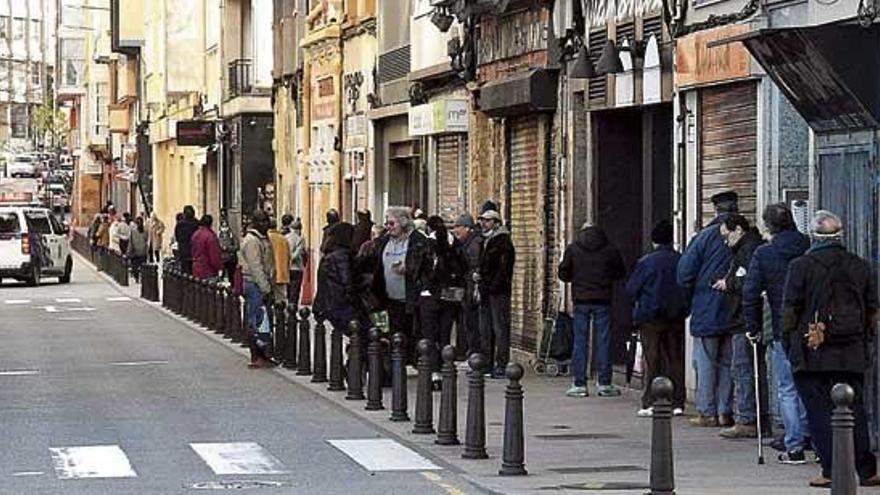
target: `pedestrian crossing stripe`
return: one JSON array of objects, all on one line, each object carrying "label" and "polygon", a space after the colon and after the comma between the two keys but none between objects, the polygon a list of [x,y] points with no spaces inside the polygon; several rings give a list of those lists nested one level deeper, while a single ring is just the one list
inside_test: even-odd
[{"label": "pedestrian crossing stripe", "polygon": [[69,303],[80,303],[83,301],[79,298],[56,298],[55,301],[57,303],[62,303],[60,304]]},{"label": "pedestrian crossing stripe", "polygon": [[286,473],[280,461],[257,443],[251,442],[233,442],[231,443],[191,443],[190,446],[217,475],[245,475],[278,474]]},{"label": "pedestrian crossing stripe", "polygon": [[340,440],[327,440],[334,447],[341,451],[368,471],[372,472],[383,471],[415,471],[438,470],[442,469],[414,451],[391,439],[362,439]]},{"label": "pedestrian crossing stripe", "polygon": [[129,297],[123,296],[120,297],[108,297],[107,296],[106,301],[111,302],[124,302],[133,300]]},{"label": "pedestrian crossing stripe", "polygon": [[102,478],[116,478],[137,477],[137,473],[133,469],[124,451],[117,445],[96,445],[92,446],[49,448],[57,476],[61,479]]},{"label": "pedestrian crossing stripe", "polygon": [[13,299],[11,300],[4,300],[5,304],[10,305],[17,305],[28,304],[32,302],[31,300],[27,299]]}]

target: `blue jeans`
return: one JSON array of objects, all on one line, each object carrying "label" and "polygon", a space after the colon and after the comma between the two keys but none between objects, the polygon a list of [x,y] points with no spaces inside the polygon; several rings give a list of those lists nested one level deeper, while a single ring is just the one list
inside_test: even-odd
[{"label": "blue jeans", "polygon": [[696,397],[695,401],[697,410],[700,415],[713,417],[723,415],[730,415],[732,411],[732,397],[733,387],[731,379],[732,345],[730,334],[707,337],[694,337],[693,364],[697,377]]},{"label": "blue jeans", "polygon": [[581,304],[576,304],[574,310],[574,345],[572,361],[575,386],[586,386],[587,370],[587,361],[589,354],[589,345],[590,341],[589,326],[591,320],[596,330],[596,349],[595,356],[597,364],[599,385],[610,385],[612,381],[611,342],[609,319],[609,306],[605,305]]},{"label": "blue jeans", "polygon": [[805,445],[804,438],[808,429],[806,410],[796,388],[791,367],[781,342],[775,341],[772,345],[772,364],[777,390],[777,399],[785,430],[784,444],[789,452],[803,449]]},{"label": "blue jeans", "polygon": [[246,308],[246,320],[247,330],[252,336],[253,342],[260,350],[265,351],[268,347],[272,339],[271,333],[259,333],[258,330],[266,314],[262,293],[257,285],[253,282],[246,280],[244,284],[244,293]]},{"label": "blue jeans", "polygon": [[757,419],[753,359],[753,347],[744,333],[737,333],[732,336],[732,354],[732,371],[736,401],[735,416],[736,423],[743,424],[756,424]]}]

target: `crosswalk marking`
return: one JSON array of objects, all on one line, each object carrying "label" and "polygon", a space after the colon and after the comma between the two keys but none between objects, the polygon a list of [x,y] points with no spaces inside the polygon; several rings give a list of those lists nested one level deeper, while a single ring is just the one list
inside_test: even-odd
[{"label": "crosswalk marking", "polygon": [[160,365],[168,364],[168,361],[158,360],[154,360],[150,361],[138,361],[118,362],[114,362],[108,363],[112,366],[129,367],[137,366]]},{"label": "crosswalk marking", "polygon": [[57,303],[80,303],[83,301],[79,298],[56,298],[55,301]]},{"label": "crosswalk marking", "polygon": [[353,439],[349,440],[327,440],[330,444],[344,453],[368,471],[413,471],[436,470],[442,469],[412,450],[391,439]]},{"label": "crosswalk marking", "polygon": [[90,307],[59,307],[52,305],[47,305],[42,308],[48,313],[76,312],[91,312],[97,309]]},{"label": "crosswalk marking", "polygon": [[18,472],[15,472],[11,475],[14,477],[35,476],[43,475],[45,473],[42,471],[22,471]]},{"label": "crosswalk marking", "polygon": [[57,476],[61,479],[96,478],[113,478],[136,477],[137,475],[124,452],[118,445],[96,445],[88,446],[49,448]]},{"label": "crosswalk marking", "polygon": [[38,370],[9,370],[5,371],[0,371],[0,376],[31,376],[40,374]]},{"label": "crosswalk marking", "polygon": [[27,299],[13,299],[4,301],[6,305],[17,305],[28,304],[32,302],[31,300]]},{"label": "crosswalk marking", "polygon": [[133,300],[129,297],[123,296],[120,297],[108,297],[107,296],[106,301],[111,302],[124,302]]},{"label": "crosswalk marking", "polygon": [[285,472],[280,461],[258,444],[253,442],[234,442],[232,443],[191,443],[190,446],[217,475],[281,474]]}]

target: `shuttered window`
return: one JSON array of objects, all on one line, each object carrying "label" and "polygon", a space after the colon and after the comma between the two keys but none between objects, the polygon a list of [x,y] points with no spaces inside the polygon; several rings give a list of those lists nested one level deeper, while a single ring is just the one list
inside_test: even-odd
[{"label": "shuttered window", "polygon": [[544,151],[539,138],[539,119],[534,116],[525,116],[508,120],[509,191],[510,211],[509,224],[516,253],[512,291],[511,312],[511,343],[516,347],[528,350],[535,350],[539,328],[542,324],[541,299],[543,288],[542,252],[543,248],[542,181],[541,172]]},{"label": "shuttered window", "polygon": [[876,230],[874,226],[877,213],[877,195],[875,185],[876,170],[873,166],[870,147],[853,147],[842,150],[822,150],[819,154],[819,171],[820,193],[818,209],[830,210],[841,217],[845,228],[846,244],[849,249],[860,256],[870,259],[875,251]]},{"label": "shuttered window", "polygon": [[751,222],[755,221],[757,193],[757,86],[753,81],[704,89],[700,94],[700,200],[702,226],[707,225],[714,217],[714,208],[710,200],[711,196],[722,191],[733,190],[739,195],[739,209]]},{"label": "shuttered window", "polygon": [[467,182],[467,135],[463,134],[438,135],[436,142],[437,210],[438,214],[448,222],[452,222],[467,209],[467,195],[468,191]]}]

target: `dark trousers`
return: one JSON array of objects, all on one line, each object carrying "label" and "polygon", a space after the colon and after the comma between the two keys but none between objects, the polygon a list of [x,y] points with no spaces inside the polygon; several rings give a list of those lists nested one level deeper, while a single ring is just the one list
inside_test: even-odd
[{"label": "dark trousers", "polygon": [[146,260],[146,256],[134,256],[130,258],[131,268],[132,274],[135,282],[139,282],[141,269]]},{"label": "dark trousers", "polygon": [[288,303],[291,308],[298,308],[300,300],[301,287],[303,279],[303,270],[290,270],[289,272],[290,282],[288,288]]},{"label": "dark trousers", "polygon": [[223,262],[224,272],[229,282],[232,283],[234,282],[234,278],[235,272],[237,265],[237,261],[234,259]]},{"label": "dark trousers", "polygon": [[494,365],[496,369],[504,370],[508,364],[509,358],[510,317],[511,299],[510,295],[504,294],[491,294],[484,297],[481,303],[480,323],[481,347],[486,354],[487,362]]},{"label": "dark trousers", "polygon": [[192,275],[193,265],[193,260],[191,259],[182,259],[180,263],[181,264],[181,268],[184,273],[188,275]]},{"label": "dark trousers", "polygon": [[401,333],[405,339],[406,352],[407,358],[406,362],[411,365],[415,365],[417,355],[415,351],[416,346],[416,342],[413,325],[413,318],[412,314],[408,312],[406,303],[401,301],[389,301],[387,309],[389,331],[392,335],[396,333]]},{"label": "dark trousers", "polygon": [[120,253],[124,255],[126,254],[128,250],[129,240],[121,239],[119,239],[118,244],[119,242]]},{"label": "dark trousers", "polygon": [[870,442],[864,402],[864,375],[855,373],[833,372],[795,372],[794,377],[795,385],[806,409],[810,433],[821,463],[823,476],[830,478],[832,473],[832,440],[831,417],[833,406],[830,396],[832,387],[838,383],[848,383],[855,391],[855,399],[852,407],[855,417],[854,441],[856,470],[860,479],[864,480],[877,474],[876,458],[870,449]]},{"label": "dark trousers", "polygon": [[[481,345],[481,337],[479,324],[480,318],[480,309],[479,304],[471,304],[465,303],[462,308],[457,333],[464,336],[466,347],[461,348],[460,350],[466,349],[466,357],[473,353],[485,353]],[[461,342],[460,336],[457,340],[459,346]]]},{"label": "dark trousers", "polygon": [[651,384],[656,377],[664,376],[670,379],[674,384],[673,401],[673,407],[679,407],[684,408],[686,397],[685,372],[685,337],[684,322],[664,322],[660,323],[645,323],[640,326],[641,339],[645,360],[645,374],[646,379],[642,397],[642,408],[650,408],[654,401],[651,391]]},{"label": "dark trousers", "polygon": [[452,327],[458,312],[458,304],[446,302],[431,296],[420,296],[420,306],[421,330],[423,338],[429,340],[432,345],[431,361],[433,371],[439,371],[441,362],[440,351],[445,346],[450,344]]}]

